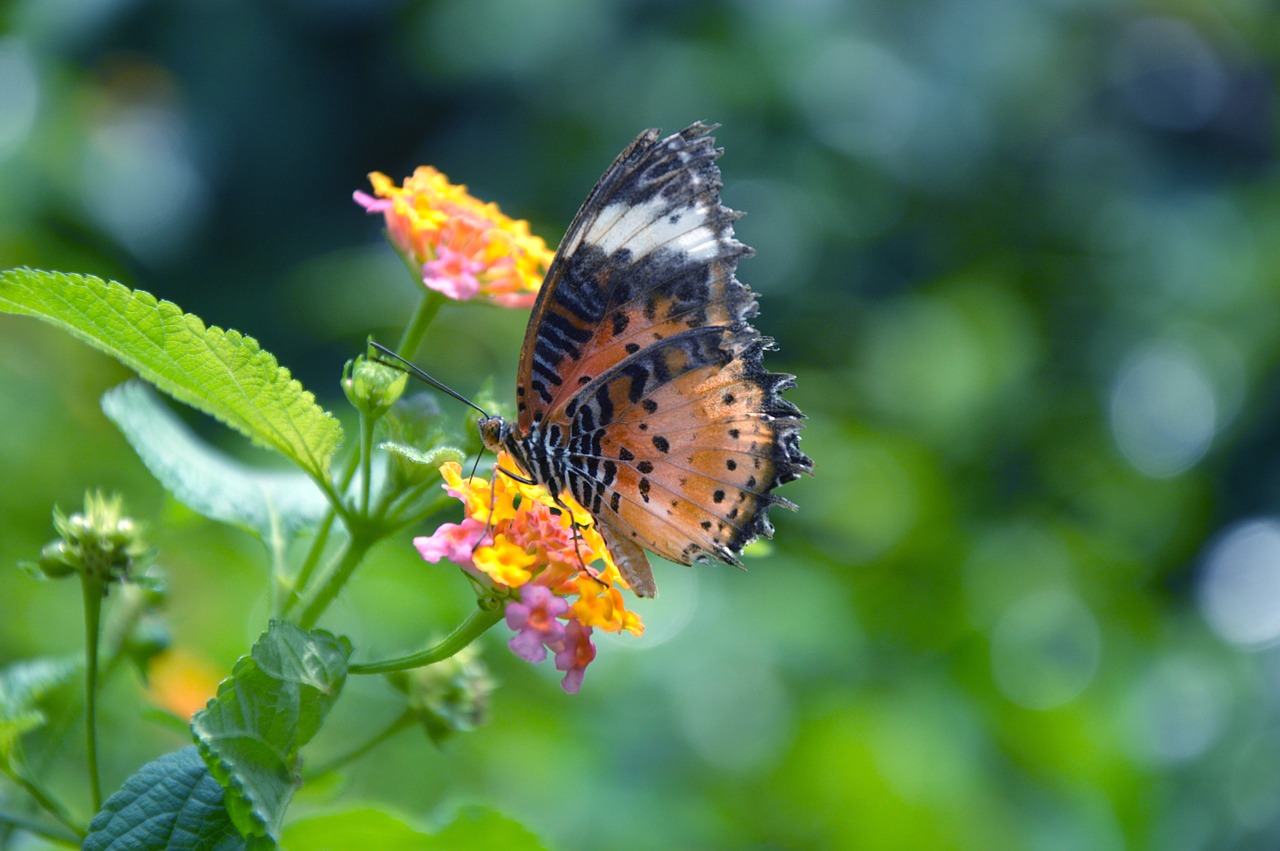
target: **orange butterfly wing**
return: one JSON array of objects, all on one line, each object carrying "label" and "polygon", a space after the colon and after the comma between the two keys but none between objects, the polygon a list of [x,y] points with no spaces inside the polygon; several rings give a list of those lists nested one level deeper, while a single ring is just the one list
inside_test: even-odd
[{"label": "orange butterfly wing", "polygon": [[754,294],[734,277],[738,259],[751,251],[733,238],[732,223],[738,216],[719,203],[720,176],[709,126],[698,124],[660,141],[655,130],[641,135],[615,161],[595,187],[567,232],[538,297],[526,335],[518,378],[519,419],[513,436],[536,479],[570,491],[594,516],[610,550],[639,595],[656,593],[642,547],[684,564],[713,558],[737,564],[739,551],[755,537],[773,533],[766,512],[771,504],[791,505],[770,492],[813,466],[799,448],[800,412],[779,394],[794,383],[791,376],[765,372],[760,359],[771,343],[747,322],[757,309]]}]

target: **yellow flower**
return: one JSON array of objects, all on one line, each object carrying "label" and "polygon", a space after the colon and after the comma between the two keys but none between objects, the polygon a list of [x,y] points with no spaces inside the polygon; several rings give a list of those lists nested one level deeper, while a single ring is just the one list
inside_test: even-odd
[{"label": "yellow flower", "polygon": [[458,301],[479,298],[507,307],[530,307],[553,256],[542,239],[531,234],[527,221],[510,219],[494,203],[482,203],[469,194],[464,185],[453,185],[440,171],[424,165],[398,187],[386,175],[376,172],[369,175],[375,196],[357,190],[353,198],[370,213],[383,213],[389,238],[408,263],[421,270],[424,285]]},{"label": "yellow flower", "polygon": [[638,615],[625,609],[620,591],[603,583],[585,579],[579,579],[580,596],[573,604],[574,617],[586,626],[597,627],[609,632],[627,631],[637,636],[643,634],[643,625]]},{"label": "yellow flower", "polygon": [[[594,628],[640,636],[644,629],[640,616],[626,609],[621,590],[627,586],[588,513],[565,492],[556,500],[542,486],[525,484],[496,471],[492,480],[462,477],[461,465],[450,461],[440,467],[446,491],[465,505],[464,522],[443,524],[431,535],[413,540],[423,557],[434,564],[445,559],[461,566],[478,580],[506,590],[505,621],[516,634],[508,643],[514,653],[533,663],[545,660],[547,649],[554,650],[556,668],[564,672],[563,689],[577,693],[586,667],[597,655],[590,637]],[[511,470],[516,465],[504,452],[499,454],[497,465]]]},{"label": "yellow flower", "polygon": [[[626,630],[640,636],[644,627],[638,615],[626,610],[620,589],[628,588],[588,513],[565,492],[557,502],[542,486],[525,484],[497,472],[492,480],[462,476],[462,467],[454,461],[440,467],[446,491],[464,504],[465,518],[462,524],[444,523],[433,535],[417,538],[414,542],[423,556],[434,563],[446,558],[502,587],[514,589],[532,582],[545,587],[560,597],[578,597],[566,616],[580,620],[582,624],[612,631]],[[510,470],[516,465],[503,453],[497,464]]]},{"label": "yellow flower", "polygon": [[527,552],[524,546],[512,542],[505,535],[496,534],[492,544],[477,548],[473,555],[474,565],[496,582],[507,587],[519,587],[532,579],[532,572],[528,569],[536,563],[536,556]]}]

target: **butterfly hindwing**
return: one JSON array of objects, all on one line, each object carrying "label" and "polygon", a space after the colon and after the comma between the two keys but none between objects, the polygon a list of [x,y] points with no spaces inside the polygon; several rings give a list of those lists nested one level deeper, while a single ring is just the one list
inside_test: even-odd
[{"label": "butterfly hindwing", "polygon": [[769,492],[807,467],[797,462],[799,412],[779,396],[791,377],[764,373],[758,362],[763,339],[738,352],[724,346],[723,329],[712,327],[688,331],[636,353],[587,387],[567,411],[572,417],[567,480],[576,499],[602,521],[625,530],[635,540],[664,557],[684,564],[711,557],[736,564],[738,552],[753,538],[772,534],[765,510],[772,504],[790,504]]},{"label": "butterfly hindwing", "polygon": [[709,126],[697,124],[660,141],[656,130],[643,134],[609,167],[568,230],[537,300],[525,339],[518,379],[519,418],[514,438],[536,477],[570,492],[593,515],[616,561],[640,596],[656,593],[643,548],[684,564],[713,558],[737,564],[739,551],[754,538],[772,534],[766,511],[773,504],[791,505],[770,492],[812,466],[798,446],[801,413],[781,396],[793,377],[765,371],[761,355],[771,344],[748,323],[757,310],[753,292],[735,278],[736,263],[751,250],[733,237],[734,212],[719,203],[720,176]]}]

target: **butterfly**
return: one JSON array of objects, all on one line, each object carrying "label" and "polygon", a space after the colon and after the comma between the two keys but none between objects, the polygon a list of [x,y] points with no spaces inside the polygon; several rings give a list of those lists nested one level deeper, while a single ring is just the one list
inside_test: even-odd
[{"label": "butterfly", "polygon": [[653,597],[657,590],[645,549],[682,565],[718,560],[739,566],[742,549],[756,537],[772,537],[768,508],[795,504],[772,493],[776,487],[812,470],[812,461],[798,448],[802,413],[780,394],[794,385],[794,376],[765,371],[761,355],[773,345],[748,322],[757,312],[756,294],[734,277],[738,261],[753,251],[733,237],[733,223],[740,215],[720,204],[721,179],[711,126],[697,123],[664,139],[653,128],[639,135],[616,159],[593,188],[565,234],[541,286],[525,335],[518,368],[516,421],[488,415],[480,420],[480,433],[489,450],[505,450],[531,482],[543,485],[555,499],[567,492],[590,513],[619,570],[638,596]]}]

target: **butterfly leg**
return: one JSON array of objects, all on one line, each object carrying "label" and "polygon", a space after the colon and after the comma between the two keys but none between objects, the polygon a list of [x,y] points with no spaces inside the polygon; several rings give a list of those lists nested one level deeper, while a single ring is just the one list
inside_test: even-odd
[{"label": "butterfly leg", "polygon": [[527,477],[509,470],[504,467],[496,466],[497,470],[514,480],[527,485],[535,485],[539,484],[536,480],[531,477]]},{"label": "butterfly leg", "polygon": [[575,552],[582,570],[595,580],[600,581],[598,571],[586,564],[581,552],[581,545],[582,537],[580,533],[580,526],[573,512],[566,504],[562,502],[557,494],[552,494],[552,498],[557,507],[570,518],[574,539]]},{"label": "butterfly leg", "polygon": [[473,557],[476,550],[487,541],[489,541],[493,530],[493,517],[495,505],[495,495],[496,491],[491,482],[488,512],[485,528],[482,534],[473,545],[472,552]]},{"label": "butterfly leg", "polygon": [[[473,546],[472,552],[489,539],[493,528],[492,515],[493,517],[496,495],[496,491],[491,482],[489,504],[489,516],[484,533]],[[529,485],[535,485],[538,483],[532,479],[511,471],[503,467],[495,465],[495,470],[516,481]]]},{"label": "butterfly leg", "polygon": [[[634,593],[641,597],[655,597],[657,593],[656,584],[653,578],[651,567],[644,549],[618,532],[608,523],[597,520],[594,524],[615,564]],[[599,572],[585,565],[579,549],[578,556],[585,572],[599,582]],[[576,550],[580,539],[578,522],[573,520]],[[560,501],[557,496],[553,496],[553,500],[573,518],[573,514]]]},{"label": "butterfly leg", "polygon": [[573,511],[559,498],[558,494],[552,494],[552,499],[556,506],[570,518],[574,541],[575,552],[582,570],[594,580],[606,585],[600,577],[600,572],[587,564],[582,555],[581,548],[582,536],[580,532],[581,525],[577,521]]}]

